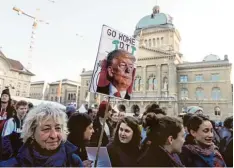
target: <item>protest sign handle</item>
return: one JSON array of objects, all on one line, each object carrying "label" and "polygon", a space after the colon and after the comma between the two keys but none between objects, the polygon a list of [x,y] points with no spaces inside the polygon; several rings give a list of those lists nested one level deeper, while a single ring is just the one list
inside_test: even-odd
[{"label": "protest sign handle", "polygon": [[98,158],[99,156],[99,152],[102,142],[104,131],[104,129],[108,115],[106,115],[110,112],[108,110],[109,108],[110,98],[108,95],[108,103],[106,107],[105,112],[104,120],[103,120],[101,133],[99,138],[98,147],[95,160],[94,167],[97,167]]}]

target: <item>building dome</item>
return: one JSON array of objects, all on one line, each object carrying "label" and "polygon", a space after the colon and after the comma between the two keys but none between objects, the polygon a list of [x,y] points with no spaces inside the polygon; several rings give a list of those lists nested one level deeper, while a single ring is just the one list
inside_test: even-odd
[{"label": "building dome", "polygon": [[205,56],[203,60],[204,61],[219,61],[220,60],[219,56],[212,54]]},{"label": "building dome", "polygon": [[159,8],[159,6],[155,6],[153,9],[153,13],[150,15],[148,15],[144,17],[138,22],[136,26],[136,30],[138,29],[142,29],[147,28],[159,26],[164,27],[173,27],[172,21],[172,17],[169,15],[164,13],[160,13]]}]

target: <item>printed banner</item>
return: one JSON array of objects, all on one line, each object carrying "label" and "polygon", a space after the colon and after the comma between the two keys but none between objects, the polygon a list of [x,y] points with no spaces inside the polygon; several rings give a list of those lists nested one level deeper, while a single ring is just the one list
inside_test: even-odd
[{"label": "printed banner", "polygon": [[118,31],[103,24],[102,31],[100,40],[99,47],[96,60],[90,85],[89,90],[90,92],[104,94],[112,97],[129,100],[131,99],[132,89],[135,76],[136,66],[136,60],[137,62],[136,54],[138,47],[139,42],[134,38]]}]

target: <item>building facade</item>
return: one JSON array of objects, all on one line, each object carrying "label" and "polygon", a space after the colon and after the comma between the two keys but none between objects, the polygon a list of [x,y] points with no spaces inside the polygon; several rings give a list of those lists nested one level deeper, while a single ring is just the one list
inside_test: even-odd
[{"label": "building facade", "polygon": [[54,101],[59,102],[64,105],[71,104],[69,103],[77,104],[78,101],[79,103],[80,88],[80,84],[74,81],[66,79],[64,79],[62,80],[61,91],[60,99],[58,96],[58,90],[60,82],[60,81],[53,82],[49,84],[48,99],[50,101]]},{"label": "building facade", "polygon": [[[81,89],[80,83],[67,79],[64,79],[50,83],[46,83],[45,81],[40,81],[32,82],[31,85],[30,94],[30,98],[42,100],[47,100],[52,101],[59,102],[64,105],[71,104],[78,104],[79,106],[80,91],[80,87]],[[59,95],[59,87],[61,81],[61,85],[60,98]]]},{"label": "building facade", "polygon": [[[154,7],[152,15],[145,16],[138,22],[133,36],[139,40],[139,49],[137,52],[137,67],[132,96],[131,101],[118,101],[118,104],[122,104],[126,106],[127,112],[133,112],[137,105],[142,113],[146,108],[153,103],[157,103],[166,111],[168,115],[176,116],[183,111],[189,106],[200,106],[204,109],[204,113],[208,115],[213,119],[222,120],[233,113],[232,98],[232,88],[230,76],[232,65],[229,61],[227,55],[222,59],[215,55],[209,55],[199,62],[187,62],[183,61],[183,56],[180,52],[180,44],[181,38],[179,32],[175,27],[171,16],[160,12],[159,7]],[[91,81],[92,71],[83,71],[81,75],[81,86],[80,101],[84,103],[87,94],[90,81]],[[96,95],[92,94],[90,101],[95,103]],[[112,105],[116,103],[116,101],[112,101]]]},{"label": "building facade", "polygon": [[34,74],[27,70],[19,61],[8,58],[0,51],[0,94],[4,88],[5,90],[5,87],[8,87],[12,96],[17,96],[28,97],[30,92],[30,87],[31,77],[35,75]]},{"label": "building facade", "polygon": [[35,99],[44,100],[48,100],[49,86],[49,84],[44,81],[35,81],[37,82],[32,82],[30,88],[30,98]]}]

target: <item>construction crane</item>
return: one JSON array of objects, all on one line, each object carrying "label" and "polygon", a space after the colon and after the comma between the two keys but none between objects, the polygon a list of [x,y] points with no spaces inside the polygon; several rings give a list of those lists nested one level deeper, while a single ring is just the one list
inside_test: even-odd
[{"label": "construction crane", "polygon": [[32,55],[34,47],[35,41],[35,36],[38,25],[38,23],[40,23],[49,24],[49,23],[43,20],[38,19],[38,14],[40,9],[37,9],[37,12],[35,16],[33,16],[16,7],[13,7],[13,10],[17,12],[19,16],[20,15],[24,15],[32,19],[33,19],[32,31],[31,36],[30,43],[29,52],[28,61],[27,70],[31,70],[32,66]]}]

